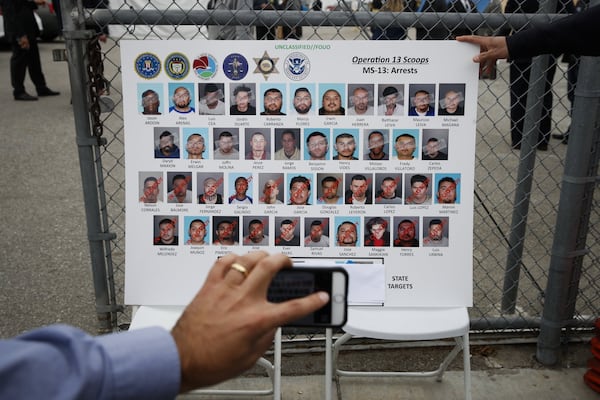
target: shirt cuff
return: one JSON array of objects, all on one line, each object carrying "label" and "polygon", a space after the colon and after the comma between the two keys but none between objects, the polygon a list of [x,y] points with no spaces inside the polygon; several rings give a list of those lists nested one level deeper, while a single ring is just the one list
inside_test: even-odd
[{"label": "shirt cuff", "polygon": [[118,399],[158,399],[173,398],[179,393],[181,375],[179,356],[176,345],[170,333],[163,328],[151,327],[117,334],[98,336],[98,343],[103,346],[112,365],[114,388],[114,392]]}]

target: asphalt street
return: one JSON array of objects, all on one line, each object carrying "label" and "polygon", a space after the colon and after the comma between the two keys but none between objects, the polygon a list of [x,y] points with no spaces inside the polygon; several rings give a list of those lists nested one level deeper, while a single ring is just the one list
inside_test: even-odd
[{"label": "asphalt street", "polygon": [[[94,298],[78,159],[74,128],[67,63],[52,61],[52,49],[65,47],[62,42],[40,44],[43,68],[49,88],[62,92],[60,96],[43,98],[30,102],[14,101],[10,83],[9,64],[11,52],[5,48],[0,51],[0,136],[2,144],[0,150],[0,235],[3,239],[0,248],[0,337],[11,336],[41,325],[56,323],[69,323],[92,333],[96,333]],[[35,95],[35,89],[28,77],[25,84],[29,93]]]}]

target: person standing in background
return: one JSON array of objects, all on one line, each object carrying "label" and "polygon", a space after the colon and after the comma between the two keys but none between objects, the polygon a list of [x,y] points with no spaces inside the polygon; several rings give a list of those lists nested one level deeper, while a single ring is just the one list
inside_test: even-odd
[{"label": "person standing in background", "polygon": [[[477,13],[478,11],[475,4],[472,0],[453,0],[448,7],[448,12],[463,13]],[[472,30],[465,26],[466,27],[456,27],[450,31],[450,37],[454,38],[461,35],[469,35],[474,34]]]},{"label": "person standing in background", "polygon": [[[274,25],[270,26],[266,25],[256,25],[256,40],[276,40],[276,26]],[[272,0],[253,0],[253,8],[256,10],[276,10],[276,3]]]},{"label": "person standing in background", "polygon": [[[522,140],[526,108],[527,96],[530,84],[530,77],[532,58],[517,58],[511,60],[510,65],[509,77],[510,81],[510,92],[511,142],[512,149],[520,149]],[[542,114],[539,123],[539,128],[537,144],[537,149],[543,151],[547,150],[552,126],[552,107],[553,103],[552,84],[556,68],[556,56],[551,55],[549,58],[548,68],[545,72],[545,88],[542,102]],[[508,0],[505,9],[505,13],[536,13],[539,8],[538,0]],[[559,1],[557,8],[557,12],[565,12],[563,1]]]},{"label": "person standing in background", "polygon": [[[402,27],[386,27],[382,28],[381,26],[377,25],[372,27],[371,28],[372,35],[371,38],[373,40],[400,40],[405,39],[406,35],[406,30]],[[388,0],[381,6],[380,11],[396,12],[400,12],[404,11],[404,0]]]},{"label": "person standing in background", "polygon": [[[208,40],[252,40],[253,38],[252,26],[232,25],[208,25]],[[253,2],[250,0],[210,0],[207,7],[208,10],[229,10],[233,11],[244,10],[251,10],[253,7]]]},{"label": "person standing in background", "polygon": [[39,98],[26,92],[24,84],[26,72],[28,71],[31,79],[35,86],[38,96],[55,96],[61,94],[48,88],[42,69],[37,39],[40,33],[34,14],[35,9],[46,4],[45,0],[30,1],[26,0],[0,0],[0,6],[2,10],[5,34],[11,46],[12,53],[10,61],[10,73],[14,99],[18,101],[35,101]]}]

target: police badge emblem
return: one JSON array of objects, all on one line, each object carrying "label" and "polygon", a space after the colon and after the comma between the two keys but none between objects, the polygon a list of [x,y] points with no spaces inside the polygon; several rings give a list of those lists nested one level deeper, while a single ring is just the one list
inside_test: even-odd
[{"label": "police badge emblem", "polygon": [[186,56],[180,53],[171,53],[165,61],[165,71],[169,77],[173,79],[178,80],[185,78],[189,72],[189,62]]},{"label": "police badge emblem", "polygon": [[262,74],[265,80],[268,80],[268,76],[273,73],[279,73],[276,67],[276,64],[279,58],[273,58],[268,55],[267,51],[265,51],[262,57],[258,58],[253,58],[257,66],[253,73],[258,73]]}]

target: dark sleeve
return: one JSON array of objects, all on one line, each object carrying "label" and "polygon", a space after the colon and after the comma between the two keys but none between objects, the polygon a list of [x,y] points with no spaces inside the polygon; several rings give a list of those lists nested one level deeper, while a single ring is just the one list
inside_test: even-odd
[{"label": "dark sleeve", "polygon": [[600,56],[600,22],[600,5],[549,24],[537,25],[530,29],[524,30],[506,38],[509,54],[511,59],[527,58],[547,53],[557,54],[566,53],[585,56]]},{"label": "dark sleeve", "polygon": [[34,9],[37,9],[37,5],[33,1],[21,0],[3,0],[2,4],[5,32],[10,41],[25,35],[37,36],[39,32],[33,12]]}]

